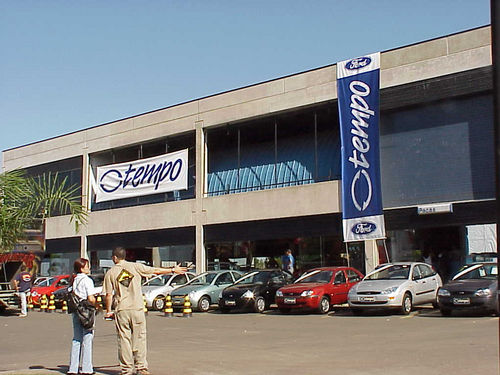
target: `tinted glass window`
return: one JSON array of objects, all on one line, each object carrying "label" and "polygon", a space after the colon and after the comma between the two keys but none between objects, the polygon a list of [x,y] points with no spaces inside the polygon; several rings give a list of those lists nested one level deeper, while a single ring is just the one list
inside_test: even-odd
[{"label": "tinted glass window", "polygon": [[418,267],[423,278],[429,277],[434,275],[434,272],[431,267],[424,265],[420,265],[416,266]]},{"label": "tinted glass window", "polygon": [[216,283],[220,285],[223,284],[229,284],[233,283],[233,281],[229,272],[223,273],[225,274],[220,275],[216,282]]},{"label": "tinted glass window", "polygon": [[346,279],[343,271],[340,271],[336,273],[334,282],[342,284],[346,282]]},{"label": "tinted glass window", "polygon": [[174,283],[178,285],[185,284],[187,282],[187,278],[186,275],[177,275],[172,281],[172,283]]},{"label": "tinted glass window", "polygon": [[347,270],[347,273],[349,282],[356,282],[360,280],[361,280],[361,278],[357,273],[352,270]]}]

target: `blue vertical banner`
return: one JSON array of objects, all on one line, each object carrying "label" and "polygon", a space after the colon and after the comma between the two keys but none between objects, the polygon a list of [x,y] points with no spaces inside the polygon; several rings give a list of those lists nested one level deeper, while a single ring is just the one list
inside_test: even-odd
[{"label": "blue vertical banner", "polygon": [[380,53],[373,54],[337,63],[337,86],[341,141],[343,233],[345,242],[385,238],[385,227],[382,202],[380,171],[379,138],[379,94],[380,72]]}]

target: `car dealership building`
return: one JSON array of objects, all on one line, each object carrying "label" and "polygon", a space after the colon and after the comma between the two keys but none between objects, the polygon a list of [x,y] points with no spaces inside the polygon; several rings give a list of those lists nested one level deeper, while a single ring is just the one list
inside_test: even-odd
[{"label": "car dealership building", "polygon": [[[366,273],[384,261],[419,260],[429,256],[443,274],[452,274],[472,253],[496,251],[492,73],[490,27],[482,27],[380,53],[380,161],[383,205],[387,239],[345,243],[342,238],[341,173],[339,125],[335,64],[172,106],[27,145],[3,151],[3,170],[22,168],[34,176],[50,171],[57,172],[80,186],[84,204],[90,210],[88,224],[76,233],[67,216],[55,216],[47,219],[45,233],[46,263],[57,263],[63,270],[81,255],[89,257],[94,267],[109,257],[114,246],[126,246],[130,258],[167,266],[175,262],[194,262],[198,271],[236,263],[241,266],[263,267],[277,265],[285,249],[291,248],[300,271],[316,266],[348,264]],[[183,189],[112,200],[96,201],[94,178],[98,175],[98,167],[141,160],[187,149],[187,185]]]}]

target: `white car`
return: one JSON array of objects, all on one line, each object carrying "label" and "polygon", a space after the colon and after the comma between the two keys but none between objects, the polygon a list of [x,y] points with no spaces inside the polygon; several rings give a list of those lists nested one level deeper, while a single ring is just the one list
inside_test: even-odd
[{"label": "white car", "polygon": [[165,303],[164,297],[170,294],[172,290],[185,284],[194,278],[195,274],[188,272],[188,273],[175,275],[176,274],[160,275],[156,276],[146,281],[141,288],[146,301],[146,305],[148,309],[163,310]]},{"label": "white car", "polygon": [[365,276],[362,281],[352,287],[348,294],[348,303],[353,313],[357,314],[368,309],[380,309],[391,308],[399,309],[401,313],[406,315],[410,313],[413,306],[431,303],[437,307],[437,294],[438,290],[442,285],[442,281],[440,277],[432,267],[425,263],[413,262],[398,262],[391,264],[386,264],[381,266],[377,269]]}]

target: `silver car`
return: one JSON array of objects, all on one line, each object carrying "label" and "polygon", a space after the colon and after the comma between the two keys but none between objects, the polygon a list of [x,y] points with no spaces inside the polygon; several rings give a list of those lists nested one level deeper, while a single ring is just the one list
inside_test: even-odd
[{"label": "silver car", "polygon": [[395,308],[400,310],[405,315],[409,314],[414,306],[430,303],[437,307],[437,291],[442,285],[442,281],[440,277],[432,267],[425,263],[413,262],[399,262],[384,265],[365,276],[362,281],[351,288],[348,295],[348,304],[352,311],[356,314],[368,309]]},{"label": "silver car", "polygon": [[158,275],[146,281],[141,288],[146,301],[146,305],[148,309],[163,310],[165,305],[164,297],[170,294],[173,289],[183,285],[197,276],[190,272],[184,274],[174,275],[170,274],[166,275]]},{"label": "silver car", "polygon": [[178,309],[183,308],[186,296],[189,296],[192,308],[194,310],[205,312],[209,310],[211,304],[218,304],[221,291],[226,287],[232,284],[243,275],[241,272],[233,270],[221,270],[217,271],[209,271],[199,275],[187,284],[179,288],[177,288],[171,292],[173,308]]}]

